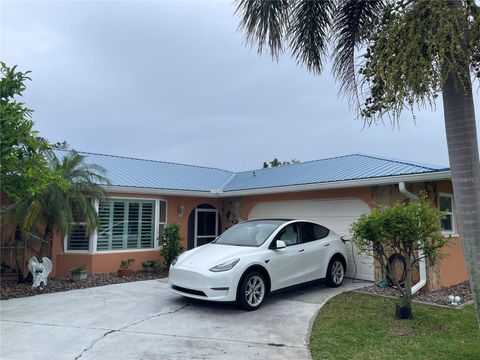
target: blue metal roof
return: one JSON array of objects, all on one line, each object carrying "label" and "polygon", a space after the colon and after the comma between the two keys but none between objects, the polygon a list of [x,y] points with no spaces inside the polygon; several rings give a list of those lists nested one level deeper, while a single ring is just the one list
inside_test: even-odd
[{"label": "blue metal roof", "polygon": [[238,173],[224,186],[223,191],[247,190],[254,189],[322,183],[363,179],[434,172],[448,170],[448,168],[439,166],[423,164],[383,158],[360,154],[349,155],[271,168],[252,171],[247,171]]},{"label": "blue metal roof", "polygon": [[[79,153],[86,157],[87,162],[98,164],[107,170],[106,176],[111,180],[111,185],[136,188],[198,191],[207,192],[220,190],[224,192],[301,185],[353,180],[368,179],[372,178],[449,171],[448,167],[409,162],[360,154],[348,155],[271,168],[254,170],[235,173],[220,169],[124,157],[81,152]],[[57,154],[65,153],[61,150],[57,150]]]},{"label": "blue metal roof", "polygon": [[[118,156],[79,152],[81,155],[85,156],[87,162],[100,165],[106,170],[106,176],[110,181],[112,186],[173,190],[208,191],[221,188],[222,186],[234,173],[219,169],[188,165],[149,160],[138,159]],[[66,152],[57,149],[56,153],[62,155]]]}]

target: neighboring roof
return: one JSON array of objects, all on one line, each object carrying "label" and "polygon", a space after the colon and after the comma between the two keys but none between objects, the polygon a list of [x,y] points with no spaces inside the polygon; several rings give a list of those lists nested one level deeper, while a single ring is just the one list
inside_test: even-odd
[{"label": "neighboring roof", "polygon": [[[382,179],[424,174],[428,179],[430,175],[449,172],[449,167],[424,164],[384,158],[361,154],[348,155],[264,169],[260,169],[236,173],[220,169],[117,156],[80,152],[89,163],[94,163],[104,167],[113,187],[178,191],[218,193],[236,193],[252,191],[258,192],[259,189],[268,189],[282,191],[278,188],[304,186],[315,184],[328,186],[344,182],[354,181]],[[65,152],[62,150],[57,150],[57,154]]]}]

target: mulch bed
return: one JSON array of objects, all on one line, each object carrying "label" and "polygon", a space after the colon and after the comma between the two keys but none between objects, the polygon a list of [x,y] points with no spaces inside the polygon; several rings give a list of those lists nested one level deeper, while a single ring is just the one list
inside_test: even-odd
[{"label": "mulch bed", "polygon": [[4,300],[29,296],[33,296],[38,294],[53,293],[77,289],[81,289],[99,286],[114,284],[157,279],[166,277],[169,273],[163,269],[161,271],[149,273],[149,272],[138,271],[133,273],[131,277],[119,277],[116,273],[98,274],[89,274],[88,279],[74,282],[68,278],[62,278],[48,279],[48,284],[42,290],[32,289],[31,284],[17,284],[17,282],[11,281],[0,281],[0,300]]},{"label": "mulch bed", "polygon": [[[414,295],[414,301],[419,301],[434,304],[447,306],[451,305],[448,299],[449,295],[461,296],[460,306],[461,305],[473,300],[473,296],[468,282],[464,282],[447,288],[444,288],[429,292],[420,292]],[[377,294],[386,296],[399,297],[401,293],[396,289],[391,287],[389,288],[382,288],[376,285],[375,285],[357,290],[360,292]]]}]

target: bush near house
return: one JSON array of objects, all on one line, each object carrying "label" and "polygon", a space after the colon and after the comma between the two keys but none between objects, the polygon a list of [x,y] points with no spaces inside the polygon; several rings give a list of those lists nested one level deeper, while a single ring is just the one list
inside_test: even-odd
[{"label": "bush near house", "polygon": [[175,223],[171,223],[164,228],[159,237],[161,248],[160,252],[164,260],[164,264],[167,271],[169,267],[173,261],[183,250],[181,244],[180,229],[180,225]]},{"label": "bush near house", "polygon": [[[431,257],[439,256],[439,250],[449,241],[441,235],[440,221],[444,215],[431,206],[427,196],[423,194],[417,199],[407,204],[399,202],[390,207],[381,207],[373,209],[371,213],[362,215],[351,227],[353,236],[352,241],[358,248],[362,252],[372,256],[378,260],[383,270],[401,293],[403,299],[397,308],[397,317],[409,319],[412,315],[411,309],[412,297],[412,269],[420,260]],[[405,284],[400,284],[396,278],[394,268],[390,260],[392,255],[399,256],[405,260]]]}]

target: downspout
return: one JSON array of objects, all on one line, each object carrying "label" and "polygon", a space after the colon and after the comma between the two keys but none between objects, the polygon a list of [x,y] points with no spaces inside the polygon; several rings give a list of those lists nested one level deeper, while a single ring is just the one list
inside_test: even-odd
[{"label": "downspout", "polygon": [[[419,257],[422,257],[419,261],[419,271],[420,279],[418,283],[413,286],[412,287],[412,295],[413,295],[425,286],[427,281],[426,272],[426,264],[423,251],[419,251]],[[399,187],[399,191],[408,198],[412,200],[414,200],[418,199],[418,196],[411,192],[407,190],[405,183],[405,182],[401,181],[403,182],[399,182],[398,187]]]}]

